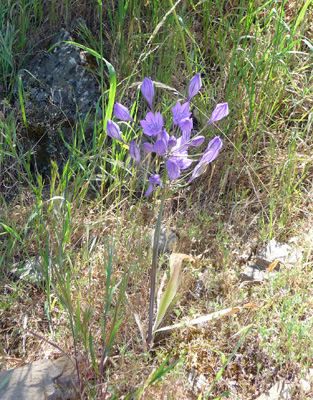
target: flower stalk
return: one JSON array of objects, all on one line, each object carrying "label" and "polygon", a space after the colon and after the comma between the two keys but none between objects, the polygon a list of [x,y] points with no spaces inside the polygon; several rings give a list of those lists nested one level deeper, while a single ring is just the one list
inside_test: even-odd
[{"label": "flower stalk", "polygon": [[160,235],[163,212],[167,191],[166,185],[162,193],[161,202],[157,220],[154,234],[153,247],[152,262],[150,278],[150,288],[149,311],[149,318],[148,337],[147,342],[148,348],[152,347],[153,331],[153,323],[154,309],[156,286],[156,275],[158,263],[158,252]]}]

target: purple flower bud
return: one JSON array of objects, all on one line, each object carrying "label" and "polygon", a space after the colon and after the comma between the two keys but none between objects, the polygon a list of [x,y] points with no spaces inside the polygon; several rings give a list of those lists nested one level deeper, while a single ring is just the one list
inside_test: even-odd
[{"label": "purple flower bud", "polygon": [[200,73],[198,73],[191,79],[188,90],[188,97],[187,101],[189,102],[191,98],[195,96],[199,91],[202,85],[202,83]]},{"label": "purple flower bud", "polygon": [[173,114],[173,122],[175,125],[178,124],[182,120],[190,117],[192,113],[190,112],[189,111],[189,103],[187,102],[182,105],[181,106],[180,102],[177,102],[175,106],[171,109]]},{"label": "purple flower bud", "polygon": [[160,177],[158,174],[154,174],[156,175],[151,175],[149,179],[148,188],[145,194],[145,196],[149,196],[155,189],[155,188],[157,185],[163,187]]},{"label": "purple flower bud", "polygon": [[221,139],[217,136],[209,142],[207,149],[204,153],[200,161],[201,162],[209,163],[215,160],[219,153],[219,151],[221,148],[223,144]]},{"label": "purple flower bud", "polygon": [[124,142],[121,136],[120,130],[118,125],[111,120],[109,118],[107,121],[107,125],[106,129],[108,136],[110,136],[112,138],[122,142],[123,144]]},{"label": "purple flower bud", "polygon": [[191,146],[195,146],[196,147],[201,145],[205,139],[205,137],[203,136],[199,136],[195,138],[187,145]]},{"label": "purple flower bud", "polygon": [[166,162],[166,169],[167,169],[170,181],[172,181],[176,179],[180,176],[181,172],[179,166],[175,160],[171,159]]},{"label": "purple flower bud", "polygon": [[220,120],[225,117],[229,114],[229,110],[228,103],[221,103],[219,104],[218,104],[213,112],[211,117],[207,124],[207,125]]},{"label": "purple flower bud", "polygon": [[195,167],[191,177],[188,182],[189,183],[194,179],[198,177],[203,173],[205,172],[208,164],[213,161],[217,157],[222,146],[222,140],[218,137],[216,137],[210,141],[207,149],[204,153],[199,163]]},{"label": "purple flower bud", "polygon": [[135,160],[138,165],[140,165],[140,150],[136,142],[135,141],[131,141],[129,145],[129,152],[131,157]]},{"label": "purple flower bud", "polygon": [[114,111],[113,114],[119,119],[124,121],[128,121],[135,122],[131,116],[129,111],[126,107],[119,103],[115,103],[114,107]]},{"label": "purple flower bud", "polygon": [[193,120],[190,118],[186,118],[182,120],[179,123],[179,125],[183,132],[191,131],[193,127]]},{"label": "purple flower bud", "polygon": [[144,80],[141,86],[141,91],[143,95],[147,101],[149,105],[151,110],[153,109],[153,103],[152,105],[154,94],[154,88],[152,80],[148,78],[144,78]]},{"label": "purple flower bud", "polygon": [[144,142],[142,146],[144,151],[144,152],[149,153],[151,153],[153,150],[153,145],[151,143],[147,142],[145,142],[145,144]]}]

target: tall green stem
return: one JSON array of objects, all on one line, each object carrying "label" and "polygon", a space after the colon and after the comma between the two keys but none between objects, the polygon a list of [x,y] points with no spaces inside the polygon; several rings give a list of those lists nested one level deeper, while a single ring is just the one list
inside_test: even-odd
[{"label": "tall green stem", "polygon": [[[178,30],[180,35],[183,48],[183,50],[188,71],[190,75],[190,79],[193,75],[193,73],[191,65],[189,59],[186,44],[184,35],[180,22],[179,22],[175,8],[173,9],[173,13]],[[202,113],[199,113],[200,117],[200,121],[203,126],[203,118]],[[198,99],[196,100],[198,109],[200,109],[200,104]],[[170,6],[173,7],[173,1],[171,0],[169,0]]]},{"label": "tall green stem", "polygon": [[[191,77],[192,77],[193,73],[190,62],[189,61],[186,44],[183,32],[179,21],[177,15],[175,8],[173,9],[173,13],[181,39],[182,44],[188,71]],[[172,0],[169,0],[170,6],[174,8]]]},{"label": "tall green stem", "polygon": [[148,344],[148,348],[151,346],[152,338],[154,308],[155,297],[156,287],[156,276],[158,257],[159,240],[160,236],[162,218],[163,214],[163,210],[166,196],[166,188],[164,188],[161,200],[161,202],[155,230],[154,235],[153,248],[152,263],[150,281],[150,290],[149,313],[149,319],[148,338],[147,342]]},{"label": "tall green stem", "polygon": [[[102,0],[98,0],[99,7],[100,13],[100,28],[99,32],[100,36],[100,51],[101,57],[100,61],[101,71],[101,86],[102,106],[102,123],[104,126],[105,116],[105,109],[104,90],[104,68],[103,49],[103,25],[102,27],[103,19],[103,15]],[[103,129],[105,128],[103,125]]]}]

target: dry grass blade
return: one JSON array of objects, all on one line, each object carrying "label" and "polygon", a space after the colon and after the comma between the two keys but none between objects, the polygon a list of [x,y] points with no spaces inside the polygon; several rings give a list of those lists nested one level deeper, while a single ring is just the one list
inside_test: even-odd
[{"label": "dry grass blade", "polygon": [[165,327],[157,330],[156,332],[166,331],[181,328],[200,324],[211,321],[214,319],[227,316],[231,316],[235,314],[244,309],[259,308],[256,304],[249,303],[242,307],[226,308],[228,309],[226,309],[211,313],[207,315],[196,318],[191,320],[187,320],[175,325]]}]

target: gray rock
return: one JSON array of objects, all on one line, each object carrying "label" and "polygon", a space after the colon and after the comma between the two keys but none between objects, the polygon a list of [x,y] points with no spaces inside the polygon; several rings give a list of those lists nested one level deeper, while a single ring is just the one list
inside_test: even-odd
[{"label": "gray rock", "polygon": [[[24,147],[31,148],[35,156],[35,162],[39,172],[45,173],[50,171],[51,158],[56,161],[59,167],[64,166],[69,156],[69,151],[62,138],[72,146],[75,126],[79,119],[84,120],[85,116],[90,112],[91,117],[85,127],[84,132],[87,143],[92,139],[94,124],[94,120],[97,110],[96,104],[100,95],[100,91],[96,79],[88,70],[87,52],[63,41],[73,41],[72,35],[63,29],[48,46],[59,43],[51,52],[42,52],[35,56],[20,74],[23,85],[25,96],[24,100],[27,125],[25,135]],[[18,106],[19,99],[15,102]]]},{"label": "gray rock", "polygon": [[267,391],[257,398],[257,400],[290,400],[292,399],[291,394],[292,385],[283,381],[279,381],[268,391]]},{"label": "gray rock", "polygon": [[[162,226],[161,229],[159,242],[158,246],[158,250],[159,254],[162,253],[170,253],[179,237],[178,237],[177,233],[172,230],[168,229],[166,226]],[[151,245],[152,249],[153,247],[154,235],[155,230],[153,230],[150,235]]]},{"label": "gray rock", "polygon": [[241,271],[239,278],[243,281],[258,281],[262,282],[263,280],[268,279],[268,276],[265,271],[261,269],[258,265],[254,264],[250,266],[248,266],[246,267],[242,273]]},{"label": "gray rock", "polygon": [[272,239],[257,258],[256,263],[259,267],[263,269],[267,269],[271,263],[276,260],[280,260],[283,264],[294,264],[301,261],[302,255],[301,253],[297,251],[287,244],[283,243],[279,243]]},{"label": "gray rock", "polygon": [[313,370],[311,367],[306,375],[305,379],[300,379],[299,383],[304,393],[309,393],[312,387],[312,391],[313,389]]},{"label": "gray rock", "polygon": [[187,380],[191,386],[192,390],[196,395],[200,392],[202,392],[209,389],[211,385],[207,378],[202,374],[199,374],[197,371],[193,370],[189,370],[187,373]]},{"label": "gray rock", "polygon": [[199,277],[195,282],[190,292],[193,297],[198,300],[203,297],[206,293],[207,291],[205,283],[201,277]]},{"label": "gray rock", "polygon": [[[45,266],[41,256],[37,257],[34,257],[19,264],[14,264],[12,269],[10,270],[10,274],[13,278],[29,282],[33,284],[44,283],[46,279]],[[51,260],[49,260],[49,273],[51,276]]]},{"label": "gray rock", "polygon": [[[296,263],[301,261],[302,255],[300,251],[294,249],[287,244],[276,242],[273,238],[268,244],[259,255],[258,255],[254,264],[246,267],[243,272],[240,273],[239,278],[244,281],[250,281],[261,282],[268,279],[268,274],[265,272],[274,261],[278,260],[282,263],[288,265],[293,265]],[[275,270],[279,270],[279,264],[275,269]]]},{"label": "gray rock", "polygon": [[68,357],[62,357],[56,360],[40,360],[24,366],[7,371],[0,372],[0,400],[6,400],[68,400],[78,398],[77,381],[76,369]]}]

